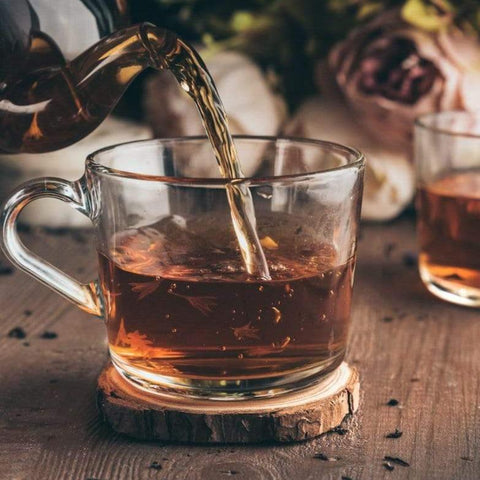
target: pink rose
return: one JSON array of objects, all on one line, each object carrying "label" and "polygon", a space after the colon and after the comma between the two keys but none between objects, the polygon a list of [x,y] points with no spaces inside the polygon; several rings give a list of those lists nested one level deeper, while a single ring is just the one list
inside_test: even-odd
[{"label": "pink rose", "polygon": [[480,109],[480,43],[477,36],[467,34],[452,26],[432,31],[422,30],[402,20],[400,10],[385,11],[361,28],[355,30],[342,42],[334,47],[329,56],[329,64],[338,85],[347,101],[357,113],[363,125],[378,139],[392,146],[410,146],[414,118],[421,114],[434,111],[457,109],[471,110]]}]

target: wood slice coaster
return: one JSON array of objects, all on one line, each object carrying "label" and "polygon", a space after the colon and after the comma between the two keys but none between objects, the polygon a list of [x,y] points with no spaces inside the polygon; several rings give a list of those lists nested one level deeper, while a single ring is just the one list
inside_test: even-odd
[{"label": "wood slice coaster", "polygon": [[174,397],[157,393],[153,394],[137,388],[119,374],[112,364],[107,365],[98,379],[97,394],[98,406],[105,420],[115,431],[138,439],[196,443],[232,443],[283,442],[300,441],[313,438],[339,425],[346,415],[354,413],[358,409],[359,395],[359,378],[357,370],[344,363],[321,383],[296,392],[284,394],[276,398],[250,399],[230,402]]}]

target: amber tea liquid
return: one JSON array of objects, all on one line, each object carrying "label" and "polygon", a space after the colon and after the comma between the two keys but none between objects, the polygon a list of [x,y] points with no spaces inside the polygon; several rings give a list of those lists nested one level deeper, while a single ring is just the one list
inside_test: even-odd
[{"label": "amber tea liquid", "polygon": [[431,283],[442,290],[451,291],[468,298],[470,294],[479,296],[480,282],[480,169],[451,173],[426,186],[420,188],[418,194],[418,230],[420,245],[420,271],[425,281]]},{"label": "amber tea liquid", "polygon": [[[107,305],[106,315],[109,345],[113,361],[132,378],[141,377],[163,386],[171,384],[194,388],[206,381],[211,389],[240,393],[254,387],[256,391],[264,378],[269,385],[282,384],[287,377],[297,382],[333,370],[341,363],[345,350],[351,300],[351,286],[353,279],[353,260],[334,267],[335,251],[329,245],[321,245],[295,255],[266,251],[272,279],[267,281],[255,280],[246,273],[235,248],[201,247],[203,251],[168,250],[152,228],[121,233],[114,248],[108,255],[100,254],[101,281]],[[181,265],[165,265],[167,260],[189,253]]]}]

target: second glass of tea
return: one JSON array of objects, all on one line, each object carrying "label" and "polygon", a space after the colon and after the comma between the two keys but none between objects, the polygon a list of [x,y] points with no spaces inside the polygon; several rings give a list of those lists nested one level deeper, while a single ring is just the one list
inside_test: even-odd
[{"label": "second glass of tea", "polygon": [[[4,249],[14,263],[86,310],[104,318],[112,363],[125,378],[148,391],[167,391],[186,396],[216,398],[224,400],[256,396],[270,396],[300,388],[322,380],[343,362],[347,343],[364,167],[364,157],[354,149],[321,141],[247,137],[234,139],[240,159],[252,156],[263,159],[263,171],[258,176],[234,180],[235,186],[250,189],[255,212],[250,212],[268,267],[270,278],[252,276],[246,270],[232,221],[232,207],[227,200],[228,179],[204,177],[205,167],[215,161],[207,138],[142,141],[103,149],[87,158],[85,175],[76,182],[54,179],[37,179],[19,188],[7,201],[3,215]],[[73,207],[90,217],[94,225],[98,255],[99,279],[84,286],[32,254],[20,243],[15,230],[16,216],[29,201],[42,196],[52,196],[71,203]]]},{"label": "second glass of tea", "polygon": [[417,119],[415,127],[415,158],[418,182],[417,208],[418,222],[418,234],[420,246],[419,268],[421,277],[428,290],[442,299],[465,306],[480,307],[480,113],[452,111],[425,115]]}]

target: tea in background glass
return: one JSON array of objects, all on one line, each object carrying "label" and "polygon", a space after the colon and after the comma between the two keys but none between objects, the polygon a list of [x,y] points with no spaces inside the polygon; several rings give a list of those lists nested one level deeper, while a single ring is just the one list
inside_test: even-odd
[{"label": "tea in background glass", "polygon": [[418,226],[418,235],[420,247],[419,268],[422,281],[433,294],[445,300],[462,305],[476,307],[480,307],[480,114],[465,112],[453,111],[431,114],[421,117],[416,121],[415,132],[415,156],[418,184],[417,204]]}]

